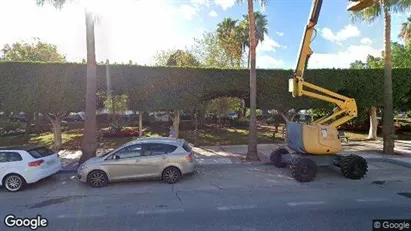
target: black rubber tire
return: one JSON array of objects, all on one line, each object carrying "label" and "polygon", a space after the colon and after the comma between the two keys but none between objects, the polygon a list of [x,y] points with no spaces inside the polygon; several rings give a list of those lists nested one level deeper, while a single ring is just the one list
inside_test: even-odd
[{"label": "black rubber tire", "polygon": [[285,148],[277,148],[272,152],[270,156],[270,160],[273,165],[278,168],[284,168],[288,165],[282,161],[282,156],[286,154],[289,154],[289,151]]},{"label": "black rubber tire", "polygon": [[368,169],[368,165],[366,160],[362,157],[357,155],[352,155],[352,154],[342,158],[340,164],[340,169],[343,176],[350,179],[354,179],[354,180],[363,178],[367,173]]},{"label": "black rubber tire", "polygon": [[[90,172],[87,177],[87,183],[91,186],[95,188],[99,188],[107,186],[109,182],[107,174],[104,171],[100,170],[95,170],[91,172]],[[101,181],[98,184],[95,179],[94,182],[92,178],[100,176]]]},{"label": "black rubber tire", "polygon": [[301,158],[301,157],[293,160],[293,162],[290,167],[291,167],[291,172],[294,179],[300,182],[309,182],[313,180],[316,177],[318,170],[316,163],[312,160],[308,158]]},{"label": "black rubber tire", "polygon": [[[9,174],[4,177],[2,183],[4,188],[9,192],[17,192],[23,190],[26,185],[26,183],[25,179],[21,175],[12,173],[13,174]],[[13,178],[16,183],[19,183],[19,185],[17,188],[13,189],[9,188],[11,187],[7,185],[9,180],[13,180]]]},{"label": "black rubber tire", "polygon": [[176,183],[181,177],[181,171],[176,167],[167,167],[167,168],[163,170],[162,175],[162,180],[167,183],[172,184]]}]

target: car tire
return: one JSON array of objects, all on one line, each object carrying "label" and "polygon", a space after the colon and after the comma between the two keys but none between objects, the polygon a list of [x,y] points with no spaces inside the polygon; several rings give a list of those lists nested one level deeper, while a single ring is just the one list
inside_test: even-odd
[{"label": "car tire", "polygon": [[22,190],[26,184],[25,179],[21,176],[17,174],[8,174],[3,180],[3,185],[6,189],[7,191],[12,192],[16,192]]},{"label": "car tire", "polygon": [[181,177],[181,173],[179,169],[175,167],[167,167],[167,168],[163,170],[162,174],[162,178],[166,183],[173,184],[177,182]]},{"label": "car tire", "polygon": [[87,177],[87,183],[91,186],[95,188],[99,188],[104,187],[108,185],[108,177],[106,173],[104,171],[100,170],[95,170],[91,172],[90,172]]}]

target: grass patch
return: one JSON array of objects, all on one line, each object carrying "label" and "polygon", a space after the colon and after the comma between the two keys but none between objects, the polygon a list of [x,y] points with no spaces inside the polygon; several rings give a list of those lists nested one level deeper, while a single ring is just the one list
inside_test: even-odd
[{"label": "grass patch", "polygon": [[[221,128],[212,126],[201,130],[199,130],[199,136],[196,143],[200,146],[231,145],[247,144],[249,136],[248,128]],[[17,145],[23,145],[28,143],[36,145],[43,145],[51,147],[53,144],[53,134],[50,132],[37,135],[31,135],[28,142],[24,137],[24,135],[0,137],[0,146]],[[81,149],[81,146],[83,134],[83,129],[73,129],[62,133],[62,148],[69,150],[77,150]],[[274,128],[269,126],[263,126],[258,128],[257,135],[257,140],[258,144],[283,142],[282,130],[280,127],[278,132],[274,134]],[[121,145],[137,138],[138,137],[104,138],[100,136],[98,147],[101,148],[115,148]],[[145,137],[167,137],[168,135],[167,128],[156,127],[147,127],[145,134]],[[351,132],[347,131],[345,133],[349,140],[350,141],[365,141],[368,133]],[[180,137],[191,143],[195,143],[195,131],[180,131]],[[411,133],[406,133],[402,134],[398,134],[398,139],[403,140],[411,140]]]},{"label": "grass patch", "polygon": [[[34,144],[39,145],[49,146],[49,147],[53,145],[53,140],[54,138],[53,133],[43,133],[36,137],[32,137],[29,141],[30,144]],[[77,140],[81,140],[81,139],[83,135],[78,133],[63,133],[62,136],[62,142],[63,146],[74,142]]]},{"label": "grass patch", "polygon": [[[248,142],[249,134],[248,130],[244,129],[226,128],[214,128],[210,129],[199,130],[199,137],[196,143],[201,146],[226,145],[232,145],[247,144]],[[278,137],[273,137],[273,133],[270,129],[260,128],[257,133],[257,142],[261,144],[262,143],[275,143],[283,141]],[[183,131],[179,133],[181,137],[191,143],[195,142],[195,131]]]},{"label": "grass patch", "polygon": [[364,141],[368,139],[366,139],[368,135],[369,134],[365,133],[351,132],[345,131],[344,133],[346,137],[347,137],[349,141]]},{"label": "grass patch", "polygon": [[[348,137],[349,141],[367,141],[367,139],[368,133],[364,133],[354,132],[345,131],[345,135]],[[404,132],[404,133],[397,134],[397,140],[411,140],[411,133]],[[378,134],[378,138],[381,138],[382,140],[382,134]]]}]

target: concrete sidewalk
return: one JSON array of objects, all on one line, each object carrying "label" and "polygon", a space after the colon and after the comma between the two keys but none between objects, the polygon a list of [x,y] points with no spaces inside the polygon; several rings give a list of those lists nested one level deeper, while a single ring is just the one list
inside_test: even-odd
[{"label": "concrete sidewalk", "polygon": [[[369,160],[383,161],[404,166],[405,167],[411,167],[411,150],[405,150],[402,146],[400,153],[396,147],[396,152],[402,154],[396,155],[383,155],[377,148],[376,142],[371,141],[369,145],[368,142],[351,142],[347,144],[343,144],[342,154],[357,154]],[[198,148],[192,148],[200,159],[211,160],[207,162],[216,162],[216,159],[221,159],[227,162],[231,161],[232,164],[244,163],[247,152],[247,145],[233,145],[229,146],[210,146]],[[277,149],[279,147],[283,147],[287,148],[286,144],[259,144],[257,147],[259,157],[262,163],[266,163],[270,162],[270,156],[273,150]]]},{"label": "concrete sidewalk", "polygon": [[[262,162],[252,163],[246,162],[245,156],[246,157],[248,146],[244,145],[211,146],[193,147],[193,150],[196,156],[197,162],[201,165],[216,165],[251,164],[249,165],[258,164],[265,164],[270,162],[270,155],[272,151],[279,147],[286,147],[286,144],[258,144],[257,148],[259,157]],[[378,160],[401,165],[407,167],[411,167],[411,141],[397,141],[396,146],[396,151],[399,155],[390,156],[381,154],[382,141],[367,141],[365,142],[351,142],[343,144],[343,154],[348,154],[350,153],[360,155],[367,159],[374,160]],[[62,159],[63,165],[65,170],[74,171],[77,167],[78,161],[81,155],[81,151],[67,151],[64,150],[59,152]],[[96,155],[100,155],[109,150],[103,150],[99,149]]]}]

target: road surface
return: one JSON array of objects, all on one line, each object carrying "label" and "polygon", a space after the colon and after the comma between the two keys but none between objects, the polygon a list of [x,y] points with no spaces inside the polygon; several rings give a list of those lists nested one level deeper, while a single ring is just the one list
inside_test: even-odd
[{"label": "road surface", "polygon": [[[74,176],[54,177],[18,193],[9,193],[0,190],[0,217],[4,218],[11,213],[17,218],[33,218],[38,215],[47,220],[47,227],[41,227],[36,230],[67,230],[74,231],[113,230],[117,231],[138,230],[281,230],[372,230],[372,219],[411,219],[411,181],[406,177],[409,170],[396,171],[394,167],[387,169],[378,169],[379,164],[373,164],[374,168],[386,173],[382,179],[379,174],[357,181],[349,180],[323,170],[316,181],[302,184],[288,178],[286,173],[268,166],[218,169],[200,169],[200,173],[172,185],[155,181],[112,184],[104,188],[94,189],[77,182]],[[4,223],[0,230],[9,229]],[[30,230],[28,227],[15,230]]]}]

